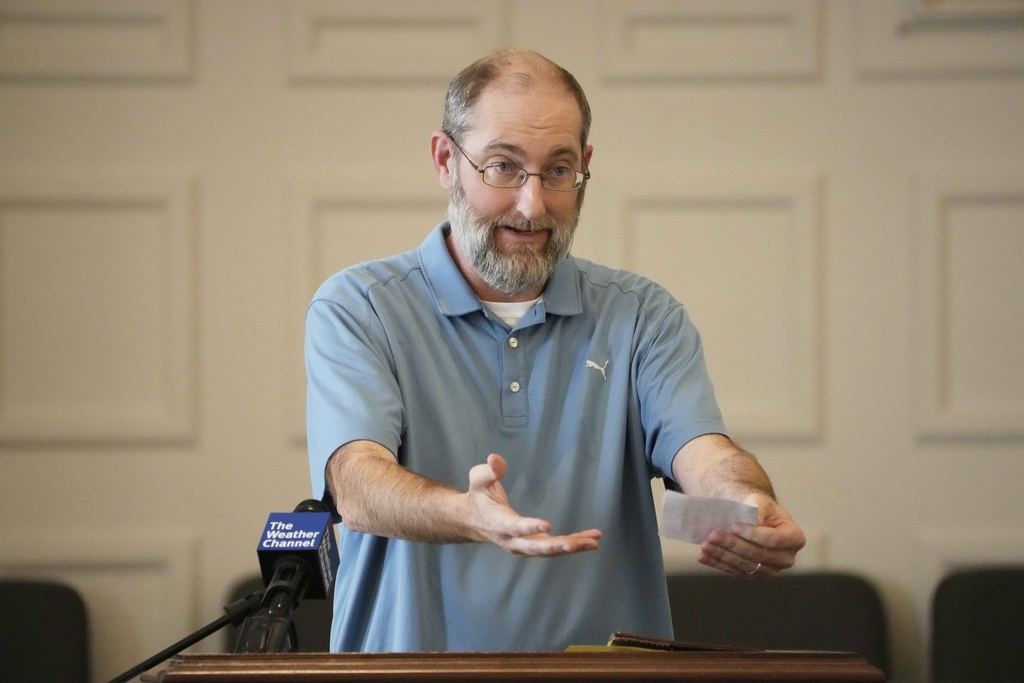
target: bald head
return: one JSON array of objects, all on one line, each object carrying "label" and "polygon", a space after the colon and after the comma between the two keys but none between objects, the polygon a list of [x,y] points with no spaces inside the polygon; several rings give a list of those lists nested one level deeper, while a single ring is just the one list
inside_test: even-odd
[{"label": "bald head", "polygon": [[442,130],[459,140],[464,133],[474,127],[473,108],[482,93],[490,87],[503,89],[512,94],[542,91],[546,89],[559,89],[572,96],[579,106],[582,124],[580,134],[581,149],[586,147],[591,120],[590,108],[582,88],[570,72],[536,52],[522,49],[503,49],[492,53],[476,61],[461,71],[451,82],[446,97]]}]

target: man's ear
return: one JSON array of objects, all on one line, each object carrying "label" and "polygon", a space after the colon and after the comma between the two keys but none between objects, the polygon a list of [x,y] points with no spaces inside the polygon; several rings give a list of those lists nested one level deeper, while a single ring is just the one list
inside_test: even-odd
[{"label": "man's ear", "polygon": [[430,140],[432,162],[438,175],[440,185],[446,191],[450,191],[451,185],[451,170],[448,163],[451,163],[454,149],[450,138],[443,132],[439,130],[435,130],[432,134]]}]

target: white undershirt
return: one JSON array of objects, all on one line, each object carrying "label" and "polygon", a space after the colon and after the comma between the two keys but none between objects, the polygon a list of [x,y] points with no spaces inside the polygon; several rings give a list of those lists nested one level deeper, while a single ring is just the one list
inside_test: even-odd
[{"label": "white undershirt", "polygon": [[514,328],[521,318],[539,302],[542,297],[538,297],[532,300],[521,302],[499,302],[481,301],[488,309],[504,321],[510,328]]}]

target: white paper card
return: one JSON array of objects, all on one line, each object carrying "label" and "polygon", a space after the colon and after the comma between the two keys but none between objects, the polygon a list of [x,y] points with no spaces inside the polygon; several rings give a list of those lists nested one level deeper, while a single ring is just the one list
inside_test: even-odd
[{"label": "white paper card", "polygon": [[709,498],[694,496],[666,490],[662,507],[660,535],[695,544],[701,544],[713,530],[727,530],[735,523],[739,522],[756,525],[758,517],[758,507],[743,503],[719,498]]}]

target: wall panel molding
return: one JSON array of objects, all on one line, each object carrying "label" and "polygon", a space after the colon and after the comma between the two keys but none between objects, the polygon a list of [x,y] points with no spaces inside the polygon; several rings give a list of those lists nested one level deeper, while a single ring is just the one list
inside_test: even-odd
[{"label": "wall panel molding", "polygon": [[922,171],[915,174],[917,258],[914,344],[917,433],[920,438],[1024,438],[1024,377],[1016,348],[1005,344],[1006,339],[1024,337],[1024,307],[1019,296],[1007,294],[1024,290],[1024,168],[993,163],[977,170]]},{"label": "wall panel molding", "polygon": [[601,34],[598,53],[600,74],[607,80],[663,79],[775,78],[812,77],[819,75],[822,60],[824,35],[822,27],[823,5],[817,0],[719,0],[715,2],[677,2],[661,0],[634,0],[630,2],[603,0],[600,13]]},{"label": "wall panel molding", "polygon": [[303,324],[305,312],[318,286],[328,277],[350,265],[418,248],[430,230],[447,216],[447,194],[438,186],[436,177],[428,173],[403,173],[393,166],[371,167],[361,166],[357,168],[322,167],[295,168],[284,182],[288,199],[291,256],[287,281],[293,285],[284,316],[288,339],[289,377],[286,404],[287,433],[297,440],[305,441],[305,381],[303,351]]},{"label": "wall panel molding", "polygon": [[951,0],[944,2],[930,2],[926,0],[863,0],[849,5],[855,30],[856,61],[861,73],[870,76],[937,76],[1014,74],[1024,72],[1024,4],[1000,0]]},{"label": "wall panel molding", "polygon": [[75,529],[53,528],[7,530],[0,534],[0,577],[58,581],[74,587],[84,598],[89,619],[92,680],[108,680],[181,639],[195,628],[196,599],[194,578],[197,574],[198,540],[189,530],[161,528],[96,528],[91,526]]},{"label": "wall panel molding", "polygon": [[386,81],[447,83],[453,75],[481,54],[501,43],[504,29],[504,7],[502,2],[477,2],[473,0],[444,0],[426,3],[415,0],[390,0],[385,3],[372,0],[342,0],[335,2],[286,0],[282,10],[285,51],[285,72],[291,82],[353,81],[360,82]]},{"label": "wall panel molding", "polygon": [[6,0],[0,6],[0,78],[135,80],[181,80],[191,76],[194,49],[193,0]]},{"label": "wall panel molding", "polygon": [[194,438],[197,410],[195,366],[196,342],[193,258],[195,229],[194,183],[185,173],[115,169],[85,171],[2,169],[0,179],[0,442],[111,442],[184,441]]},{"label": "wall panel molding", "polygon": [[704,338],[705,350],[720,403],[730,429],[743,438],[802,441],[822,437],[822,360],[821,211],[822,179],[812,171],[776,169],[712,173],[675,167],[630,174],[628,169],[613,170],[605,202],[611,228],[603,237],[617,246],[618,255],[610,261],[649,277],[667,287],[689,310]]}]

